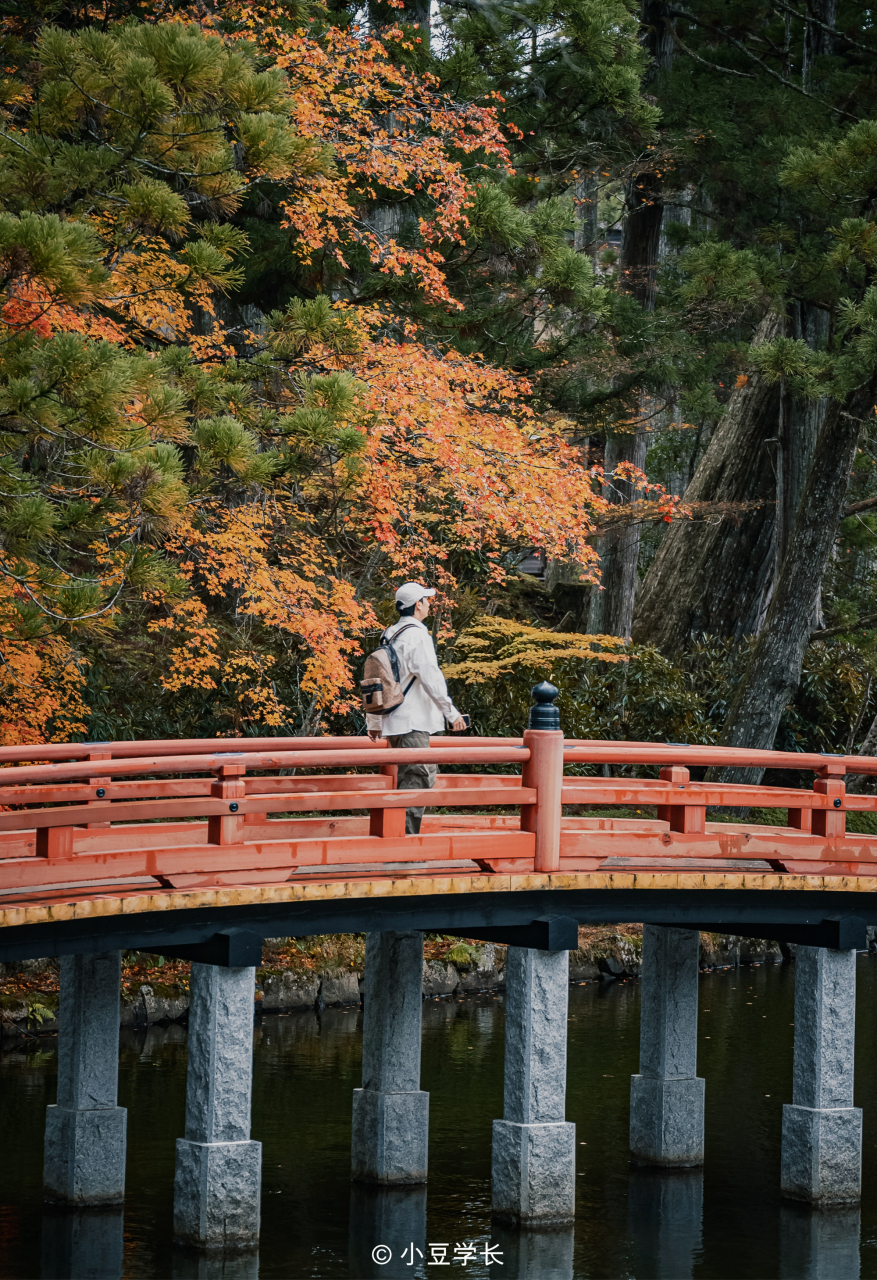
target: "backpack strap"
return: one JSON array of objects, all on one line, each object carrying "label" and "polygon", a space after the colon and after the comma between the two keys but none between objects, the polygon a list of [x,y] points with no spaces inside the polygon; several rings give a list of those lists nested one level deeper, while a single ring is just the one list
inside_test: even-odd
[{"label": "backpack strap", "polygon": [[[408,623],[399,629],[392,639],[388,639],[386,633],[389,628],[386,629],[381,638],[381,645],[387,647],[391,652],[391,664],[394,669],[394,674],[398,681],[398,658],[395,652],[395,640],[407,630],[416,628],[418,623]],[[407,685],[403,690],[403,699],[417,678],[416,672],[411,678]]]},{"label": "backpack strap", "polygon": [[398,630],[392,639],[387,638],[388,627],[382,635],[381,640],[381,644],[393,645],[396,639],[403,634],[406,630],[413,629],[418,625],[415,623],[409,623]]}]

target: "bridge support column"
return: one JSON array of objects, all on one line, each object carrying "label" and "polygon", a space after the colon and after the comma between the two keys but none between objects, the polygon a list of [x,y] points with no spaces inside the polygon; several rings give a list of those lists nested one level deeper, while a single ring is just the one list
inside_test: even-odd
[{"label": "bridge support column", "polygon": [[494,1216],[519,1227],[558,1224],[573,1220],[575,1212],[575,1125],[565,1121],[565,1106],[569,951],[549,952],[509,946],[506,964],[504,1118],[493,1123],[492,1170],[492,1196]]},{"label": "bridge support column", "polygon": [[48,1201],[82,1206],[119,1204],[124,1200],[127,1110],[117,1106],[121,960],[121,951],[98,954],[65,956],[62,960],[59,1020],[57,1105],[47,1107],[44,1161],[44,1192]]},{"label": "bridge support column", "polygon": [[853,1106],[856,951],[838,951],[800,945],[796,952],[795,977],[795,1022],[793,1084],[793,1103],[783,1107],[781,1186],[785,1196],[818,1205],[852,1204],[860,1200],[862,1149],[862,1110]]},{"label": "bridge support column", "polygon": [[185,1138],[177,1140],[174,1197],[174,1237],[177,1242],[204,1248],[234,1248],[256,1244],[260,1233],[261,1143],[250,1140],[255,968],[225,968],[194,962],[191,969]]},{"label": "bridge support column", "polygon": [[422,1014],[423,932],[369,932],[366,942],[363,1036],[363,1085],[353,1093],[352,1176],[355,1180],[386,1185],[423,1183],[427,1179],[429,1094],[420,1090]]},{"label": "bridge support column", "polygon": [[648,925],[644,927],[641,1006],[640,1073],[631,1077],[631,1108],[630,1137],[631,1157],[638,1163],[669,1167],[691,1167],[704,1163],[704,1080],[696,1076],[699,933],[693,930]]}]

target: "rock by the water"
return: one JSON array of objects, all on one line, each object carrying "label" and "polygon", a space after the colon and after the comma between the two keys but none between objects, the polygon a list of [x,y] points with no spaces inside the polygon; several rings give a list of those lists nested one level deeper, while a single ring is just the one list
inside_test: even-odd
[{"label": "rock by the water", "polygon": [[[504,967],[501,965],[496,946],[492,943],[487,943],[476,955],[473,965],[459,968],[459,984],[457,988],[458,992],[472,992],[492,990],[504,984],[505,980]],[[503,948],[503,958],[506,953]]]},{"label": "rock by the water", "polygon": [[189,1004],[188,993],[181,991],[156,992],[153,986],[145,984],[139,988],[133,999],[122,1001],[120,1011],[120,1025],[125,1026],[142,1026],[180,1020],[188,1014]]},{"label": "rock by the water", "polygon": [[454,964],[432,961],[424,961],[423,970],[423,996],[450,995],[457,989],[460,982],[460,976]]},{"label": "rock by the water", "polygon": [[285,971],[281,973],[266,976],[262,984],[263,991],[262,1012],[314,1008],[320,989],[320,980],[317,974],[308,972]]},{"label": "rock by the water", "polygon": [[319,993],[320,997],[325,1005],[346,1004],[360,1004],[359,974],[351,970],[338,970],[328,971],[323,975]]}]

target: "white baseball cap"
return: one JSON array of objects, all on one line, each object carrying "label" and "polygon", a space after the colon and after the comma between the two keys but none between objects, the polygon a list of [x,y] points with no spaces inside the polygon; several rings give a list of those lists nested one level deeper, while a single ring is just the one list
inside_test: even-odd
[{"label": "white baseball cap", "polygon": [[433,597],[437,590],[428,588],[416,582],[408,582],[399,587],[395,593],[395,601],[404,608],[412,606],[425,597]]}]

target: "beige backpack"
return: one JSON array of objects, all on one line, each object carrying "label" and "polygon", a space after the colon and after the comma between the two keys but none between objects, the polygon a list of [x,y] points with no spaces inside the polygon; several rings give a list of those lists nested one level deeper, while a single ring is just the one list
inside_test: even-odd
[{"label": "beige backpack", "polygon": [[379,648],[366,656],[362,679],[360,683],[363,709],[366,714],[384,716],[399,707],[416,679],[413,675],[403,690],[401,685],[399,659],[394,647],[394,641],[406,630],[411,629],[417,624],[409,624],[399,629],[393,641],[382,635]]}]

